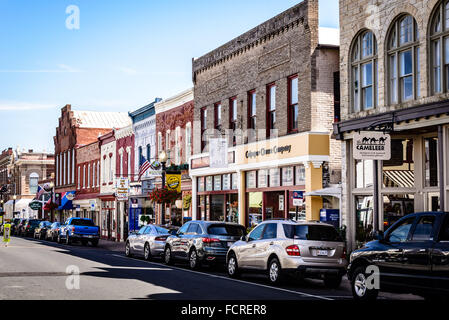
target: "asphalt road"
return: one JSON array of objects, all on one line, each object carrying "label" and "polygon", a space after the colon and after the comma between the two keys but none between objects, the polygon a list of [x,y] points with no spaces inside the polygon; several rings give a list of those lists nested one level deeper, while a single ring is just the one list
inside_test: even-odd
[{"label": "asphalt road", "polygon": [[[349,283],[346,279],[340,288],[335,290],[325,288],[321,281],[308,280],[303,283],[292,281],[281,287],[271,287],[262,275],[248,275],[239,280],[229,279],[223,270],[206,268],[199,272],[195,272],[182,265],[168,267],[159,262],[149,262],[134,258],[126,258],[123,253],[78,245],[69,246],[38,240],[18,238],[13,237],[8,247],[0,246],[0,299],[35,300],[113,300],[132,299],[171,300],[320,300],[351,299]],[[413,296],[381,294],[381,299],[417,299]]]}]

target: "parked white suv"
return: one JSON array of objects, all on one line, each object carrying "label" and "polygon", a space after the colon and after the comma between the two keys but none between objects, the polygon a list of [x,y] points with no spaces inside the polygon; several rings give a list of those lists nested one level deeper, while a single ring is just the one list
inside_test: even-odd
[{"label": "parked white suv", "polygon": [[249,234],[231,246],[227,254],[227,269],[229,277],[237,277],[243,272],[266,272],[270,282],[277,285],[283,280],[283,276],[289,273],[301,278],[316,278],[323,279],[327,287],[336,288],[340,286],[341,280],[346,271],[347,264],[345,244],[335,228],[331,225],[318,222],[297,222],[290,220],[269,220],[260,224]]}]

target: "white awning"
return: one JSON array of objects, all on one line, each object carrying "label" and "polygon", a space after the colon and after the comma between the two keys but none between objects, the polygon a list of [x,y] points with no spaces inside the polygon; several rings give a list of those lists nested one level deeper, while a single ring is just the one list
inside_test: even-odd
[{"label": "white awning", "polygon": [[335,197],[341,199],[341,187],[328,187],[330,188],[319,189],[321,190],[316,190],[311,192],[305,193],[305,196],[330,196]]}]

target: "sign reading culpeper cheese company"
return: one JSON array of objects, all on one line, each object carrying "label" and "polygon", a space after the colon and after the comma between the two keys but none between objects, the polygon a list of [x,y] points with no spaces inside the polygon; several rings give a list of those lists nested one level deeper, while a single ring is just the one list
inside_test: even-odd
[{"label": "sign reading culpeper cheese company", "polygon": [[354,159],[359,160],[391,160],[391,135],[381,132],[376,132],[366,131],[354,134],[353,145],[353,155]]}]

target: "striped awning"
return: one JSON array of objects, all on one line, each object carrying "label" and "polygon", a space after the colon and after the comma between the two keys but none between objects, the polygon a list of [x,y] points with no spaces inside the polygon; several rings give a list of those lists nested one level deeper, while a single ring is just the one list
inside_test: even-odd
[{"label": "striped awning", "polygon": [[383,180],[385,187],[413,188],[415,180],[414,175],[414,171],[408,170],[386,170],[384,171],[383,172]]}]

